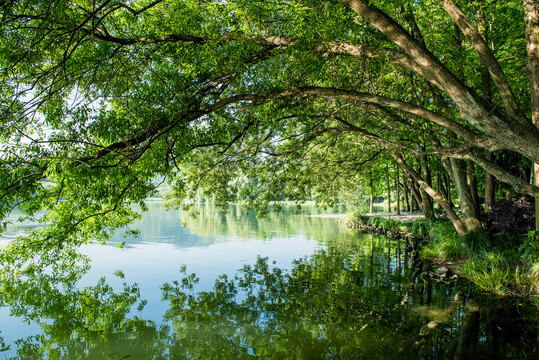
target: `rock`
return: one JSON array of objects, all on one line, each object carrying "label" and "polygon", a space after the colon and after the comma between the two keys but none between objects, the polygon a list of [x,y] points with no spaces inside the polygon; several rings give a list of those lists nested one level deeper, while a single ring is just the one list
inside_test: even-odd
[{"label": "rock", "polygon": [[436,270],[436,274],[438,274],[440,276],[445,277],[447,274],[448,270],[447,268],[442,266],[443,267],[441,267]]}]

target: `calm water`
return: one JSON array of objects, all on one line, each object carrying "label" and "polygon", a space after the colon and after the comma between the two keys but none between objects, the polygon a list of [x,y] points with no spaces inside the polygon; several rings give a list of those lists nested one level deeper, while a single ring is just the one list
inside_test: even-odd
[{"label": "calm water", "polygon": [[[119,232],[108,246],[90,244],[74,251],[68,249],[52,257],[46,254],[36,260],[31,272],[4,275],[0,281],[0,358],[49,359],[383,359],[396,357],[406,359],[458,359],[535,358],[538,340],[535,308],[528,304],[515,304],[486,297],[459,283],[452,287],[425,284],[422,280],[411,283],[411,262],[398,242],[349,230],[336,223],[336,219],[307,216],[325,211],[307,206],[299,215],[292,206],[261,220],[234,207],[225,212],[208,205],[199,207],[200,215],[194,219],[179,211],[164,211],[157,202],[152,202],[141,220],[130,228],[142,230],[138,239]],[[11,226],[2,240],[3,244],[33,224]],[[326,212],[346,212],[342,206]],[[123,248],[114,246],[126,241]]]}]

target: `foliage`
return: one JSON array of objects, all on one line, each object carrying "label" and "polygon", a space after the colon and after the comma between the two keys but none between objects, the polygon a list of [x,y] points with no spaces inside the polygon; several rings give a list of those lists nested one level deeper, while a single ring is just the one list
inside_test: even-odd
[{"label": "foliage", "polygon": [[[298,260],[289,274],[275,268],[271,268],[265,258],[260,258],[255,265],[243,267],[234,279],[222,277],[217,280],[213,291],[192,295],[190,281],[171,284],[164,287],[165,296],[173,305],[167,314],[173,321],[181,344],[190,344],[189,348],[178,348],[177,357],[213,357],[219,355],[238,358],[248,358],[247,352],[257,357],[272,358],[292,357],[303,359],[322,359],[338,355],[349,359],[374,358],[384,358],[397,352],[404,358],[413,358],[426,351],[438,352],[443,346],[424,346],[412,343],[419,333],[411,330],[418,319],[417,314],[409,313],[404,323],[398,317],[408,312],[404,306],[390,306],[381,312],[377,306],[399,300],[388,292],[366,286],[369,280],[365,271],[367,263],[348,255],[344,258],[330,250],[327,254],[319,253],[309,259]],[[341,339],[347,339],[346,346],[341,344]],[[386,334],[391,334],[390,341]]]},{"label": "foliage", "polygon": [[373,216],[374,217],[370,217],[367,223],[371,225],[373,225],[385,231],[392,231],[397,232],[402,231],[406,229],[406,225],[402,222],[389,218]]},{"label": "foliage", "polygon": [[364,225],[368,223],[370,219],[368,216],[362,214],[364,213],[359,210],[355,210],[355,211],[348,213],[347,214],[344,220],[345,220],[346,223],[358,224],[362,224]]},{"label": "foliage", "polygon": [[455,231],[451,224],[445,220],[432,223],[429,233],[432,240],[423,248],[422,253],[427,257],[436,257],[445,260],[462,258],[468,255],[462,239]]},{"label": "foliage", "polygon": [[536,291],[537,282],[539,279],[530,266],[525,263],[521,262],[522,254],[514,249],[501,251],[497,249],[494,249],[489,251],[485,250],[478,256],[474,259],[469,260],[463,267],[466,274],[469,278],[483,290],[501,296],[526,296],[533,295]]},{"label": "foliage", "polygon": [[457,234],[451,224],[447,221],[436,221],[429,224],[429,233],[431,240],[424,249],[424,255],[428,257],[433,257],[445,260],[449,260],[467,258],[480,257],[485,249],[489,249],[492,245],[491,234],[485,231],[478,231],[461,236]]},{"label": "foliage", "polygon": [[[485,53],[477,50],[481,36],[465,38],[466,30],[447,9],[433,1],[402,1],[398,7],[386,1],[202,1],[180,0],[112,2],[23,0],[2,3],[0,26],[0,116],[1,120],[0,187],[0,222],[17,207],[29,218],[47,223],[47,229],[31,235],[36,241],[64,246],[97,237],[104,242],[117,227],[125,226],[138,216],[135,206],[144,211],[144,199],[157,193],[161,180],[171,185],[170,199],[177,204],[201,198],[213,198],[220,204],[238,201],[263,213],[271,201],[316,199],[320,204],[333,205],[342,194],[362,194],[372,181],[377,196],[396,179],[396,164],[405,171],[408,184],[427,190],[429,167],[448,177],[440,155],[472,161],[525,192],[534,194],[537,190],[508,170],[487,162],[473,149],[504,150],[524,162],[539,161],[539,132],[529,120],[531,91],[526,74],[526,41],[522,2],[515,0],[486,3],[463,1],[461,7],[474,30],[481,24],[477,12],[484,13],[492,57],[485,61]],[[488,64],[494,79],[490,98],[485,100],[481,64]],[[468,230],[451,208],[444,207],[462,233]]]},{"label": "foliage", "polygon": [[491,292],[497,295],[511,295],[509,288],[512,279],[510,266],[506,263],[505,259],[501,254],[493,252],[488,252],[479,260],[469,260],[463,267],[466,274],[470,279],[472,281],[485,291]]},{"label": "foliage", "polygon": [[539,235],[537,231],[530,231],[523,236],[523,242],[519,248],[520,253],[521,252],[522,256],[529,264],[533,264],[539,261],[539,246],[538,239]]},{"label": "foliage", "polygon": [[418,219],[413,222],[408,224],[409,231],[414,235],[420,237],[424,238],[428,236],[433,223],[433,221],[428,219]]},{"label": "foliage", "polygon": [[141,358],[150,358],[158,349],[159,345],[140,346],[135,337],[144,335],[158,337],[159,332],[155,325],[137,317],[136,313],[144,308],[146,302],[141,299],[138,286],[124,283],[121,290],[115,290],[102,277],[96,285],[78,289],[77,282],[89,270],[88,258],[67,247],[59,251],[27,254],[25,258],[11,244],[8,250],[1,253],[2,268],[0,272],[0,289],[3,295],[0,301],[0,306],[10,308],[11,315],[39,325],[42,330],[41,334],[17,340],[17,354],[19,359],[30,359],[103,358],[108,356],[113,349],[128,348],[139,351]]},{"label": "foliage", "polygon": [[493,207],[491,212],[487,214],[487,222],[489,231],[496,233],[503,233],[509,235],[523,234],[533,230],[535,225],[534,218],[535,211],[533,200],[529,197],[521,197],[517,199],[508,195],[506,200],[496,203]]},{"label": "foliage", "polygon": [[510,318],[520,329],[518,341],[509,335],[493,333],[497,326],[504,326],[491,308],[480,311],[486,335],[472,338],[469,347],[462,340],[466,331],[466,316],[460,309],[447,318],[428,335],[420,335],[421,329],[446,309],[457,290],[433,284],[431,298],[420,284],[410,288],[411,270],[404,254],[395,252],[396,243],[381,236],[362,236],[348,233],[339,236],[311,256],[295,260],[288,270],[275,267],[269,258],[260,258],[231,275],[218,277],[211,291],[199,291],[198,277],[183,266],[177,280],[162,286],[164,317],[155,322],[143,319],[138,311],[145,303],[136,284],[124,284],[115,288],[102,278],[95,286],[81,288],[77,282],[87,270],[87,258],[67,249],[49,256],[46,251],[32,258],[32,266],[14,250],[11,258],[2,257],[3,270],[0,274],[0,288],[5,295],[0,301],[17,315],[36,323],[42,329],[38,335],[24,338],[11,345],[20,359],[78,359],[123,358],[146,359],[193,358],[277,358],[324,359],[338,356],[348,359],[386,359],[396,354],[403,359],[441,357],[454,343],[459,345],[467,356],[476,349],[479,358],[488,358],[488,341],[496,339],[500,355],[512,350],[521,358],[534,351],[536,342],[535,326],[523,328],[524,318],[522,313],[512,312]]},{"label": "foliage", "polygon": [[491,248],[492,244],[491,238],[491,234],[487,231],[483,230],[479,230],[474,232],[469,233],[462,237],[462,242],[465,246],[468,256],[474,257],[473,256],[481,254],[483,250]]},{"label": "foliage", "polygon": [[520,246],[515,237],[509,237],[503,234],[492,234],[486,231],[478,231],[461,237],[455,232],[450,223],[446,222],[436,222],[431,224],[430,234],[432,239],[420,250],[423,258],[450,261],[467,259],[461,268],[467,278],[484,291],[501,296],[529,296],[535,293],[538,281],[536,266],[534,264],[537,258],[535,232],[530,232]]}]

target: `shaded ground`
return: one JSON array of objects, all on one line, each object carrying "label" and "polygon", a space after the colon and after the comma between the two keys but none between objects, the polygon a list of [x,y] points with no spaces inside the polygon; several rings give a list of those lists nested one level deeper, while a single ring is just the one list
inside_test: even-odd
[{"label": "shaded ground", "polygon": [[[376,213],[368,214],[364,214],[365,216],[374,217],[378,217],[389,218],[393,219],[397,221],[408,222],[412,222],[418,219],[424,219],[424,214],[401,212],[398,216],[396,212],[387,213],[389,212],[378,212]],[[347,214],[322,214],[318,215],[307,215],[310,217],[339,218],[344,218]]]}]

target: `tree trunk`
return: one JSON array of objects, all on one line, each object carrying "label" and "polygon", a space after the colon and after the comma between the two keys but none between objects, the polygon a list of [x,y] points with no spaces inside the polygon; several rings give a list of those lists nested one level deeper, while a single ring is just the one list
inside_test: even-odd
[{"label": "tree trunk", "polygon": [[[505,148],[516,151],[534,161],[539,162],[539,149],[537,145],[539,137],[539,129],[522,117],[516,117],[511,114],[490,108],[487,103],[460,80],[437,58],[425,47],[410,35],[400,24],[376,7],[368,0],[343,0],[358,14],[383,33],[410,56],[411,61],[400,64],[426,79],[452,99],[461,115],[470,125],[482,133],[504,144]],[[496,75],[497,85],[503,98],[507,111],[511,111],[509,98],[510,94],[503,79],[503,71],[500,75],[494,65],[489,63],[491,59],[472,32],[469,32],[470,28],[460,20],[467,20],[466,16],[460,16],[453,8],[445,8],[448,13],[463,31],[466,25],[466,35],[478,54],[488,62],[490,73]],[[534,8],[536,13],[537,1],[531,0],[524,1]],[[448,2],[443,1],[444,8]]]},{"label": "tree trunk", "polygon": [[[421,198],[424,205],[424,214],[426,218],[434,218],[434,212],[432,199],[422,186],[420,189]],[[430,171],[427,160],[427,156],[420,156],[421,164],[421,171],[422,177],[429,186],[431,186],[431,178]],[[420,150],[425,151],[425,147],[423,145]]]},{"label": "tree trunk", "polygon": [[418,187],[415,182],[410,176],[409,179],[409,188],[412,195],[411,202],[412,212],[414,211],[414,199],[417,206],[415,210],[419,210],[423,211],[423,206],[421,196]]},{"label": "tree trunk", "polygon": [[403,188],[404,196],[405,208],[406,212],[412,212],[411,207],[409,201],[409,190],[407,185],[405,181],[405,179],[403,179]]},{"label": "tree trunk", "polygon": [[472,197],[474,210],[477,217],[479,217],[480,213],[479,204],[479,199],[477,187],[477,180],[475,176],[475,164],[470,160],[466,160],[467,172],[467,180],[469,189]]},{"label": "tree trunk", "polygon": [[400,215],[400,193],[399,174],[399,168],[397,164],[396,169],[396,210],[397,215]]},{"label": "tree trunk", "polygon": [[[485,204],[484,209],[486,213],[490,213],[494,204],[495,198],[495,177],[488,172],[485,172]],[[480,70],[482,81],[482,95],[485,101],[492,105],[492,98],[491,81],[489,71],[484,61],[482,61]],[[478,25],[479,31],[485,42],[488,44],[488,28],[485,22],[485,16],[484,11],[478,11]],[[485,155],[486,160],[493,162],[494,158],[493,152],[486,150]]]},{"label": "tree trunk", "polygon": [[451,180],[450,176],[446,174],[444,177],[446,187],[446,193],[447,197],[446,198],[449,203],[453,206],[451,194]]},{"label": "tree trunk", "polygon": [[[450,159],[442,156],[441,158],[442,164],[455,184],[460,207],[462,212],[462,220],[468,233],[474,231],[481,229],[481,223],[473,205],[473,200],[467,181],[465,172],[461,161],[454,159]],[[452,207],[451,202],[448,201],[451,207]]]},{"label": "tree trunk", "polygon": [[422,179],[420,175],[409,166],[400,155],[391,153],[401,168],[418,183],[423,190],[436,201],[440,203],[445,211],[448,217],[451,221],[456,230],[459,235],[464,235],[468,232],[466,228],[458,216],[452,208],[445,198],[435,191],[427,182]]},{"label": "tree trunk", "polygon": [[[437,169],[436,174],[436,191],[445,197],[446,195],[446,194],[443,189],[441,181],[441,178],[440,169]],[[441,208],[441,204],[437,204],[437,209]]]},{"label": "tree trunk", "polygon": [[457,159],[450,159],[453,176],[462,214],[463,219],[467,232],[475,231],[481,229],[481,224],[477,213],[476,212],[473,199],[467,180],[465,171],[461,161]]},{"label": "tree trunk", "polygon": [[389,214],[391,211],[391,205],[390,186],[390,176],[389,171],[388,162],[386,159],[386,163],[387,181],[387,209]]},{"label": "tree trunk", "polygon": [[373,212],[373,185],[372,170],[370,173],[370,208],[369,210],[371,215]]},{"label": "tree trunk", "polygon": [[[528,58],[527,64],[529,73],[532,121],[539,129],[539,17],[538,13],[539,5],[537,0],[523,0],[524,4],[524,9],[526,29],[525,31],[527,44]],[[539,231],[539,196],[535,196],[535,203],[536,231]],[[539,162],[534,163],[534,182],[535,186],[539,186]]]},{"label": "tree trunk", "polygon": [[[419,187],[413,178],[409,175],[408,176],[408,182],[410,191],[412,196],[411,197],[411,204],[412,212],[415,210],[419,210],[423,212],[423,206],[421,196],[419,191]],[[414,207],[414,199],[415,201],[416,207]]]},{"label": "tree trunk", "polygon": [[[490,213],[494,204],[495,198],[495,177],[491,174],[485,171],[485,212]],[[492,152],[486,151],[485,156],[488,161],[493,162],[494,160],[494,156]]]}]

